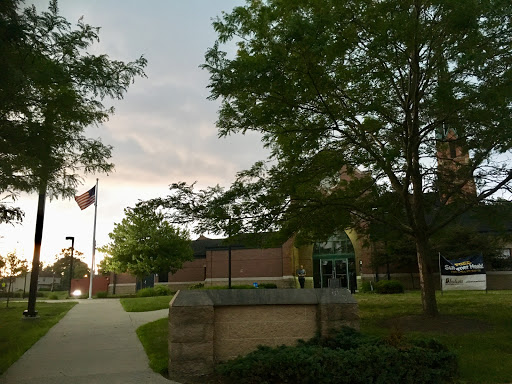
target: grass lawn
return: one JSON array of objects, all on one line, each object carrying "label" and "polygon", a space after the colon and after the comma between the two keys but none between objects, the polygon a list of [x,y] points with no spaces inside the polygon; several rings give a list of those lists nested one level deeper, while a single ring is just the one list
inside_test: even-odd
[{"label": "grass lawn", "polygon": [[5,303],[3,300],[0,304],[0,375],[6,371],[8,367],[18,360],[21,355],[33,345],[38,340],[70,310],[77,302],[64,301],[61,303],[49,303],[37,302],[36,309],[40,317],[39,319],[23,320],[23,310],[27,309],[27,302],[10,302],[8,308],[5,308]]},{"label": "grass lawn", "polygon": [[145,350],[148,357],[150,366],[152,370],[167,377],[168,371],[168,318],[163,318],[139,327],[136,332]]},{"label": "grass lawn", "polygon": [[457,354],[459,363],[460,383],[508,383],[512,381],[512,291],[489,291],[488,293],[477,291],[468,292],[459,291],[453,292],[437,293],[440,316],[434,320],[423,318],[419,291],[396,295],[356,294],[356,298],[359,304],[361,320],[361,332],[379,334],[402,333],[411,337],[434,337],[440,341]]},{"label": "grass lawn", "polygon": [[38,291],[43,294],[42,299],[59,300],[69,299],[68,291],[67,290],[63,291],[52,291],[54,292],[48,291],[40,291],[42,290]]},{"label": "grass lawn", "polygon": [[[437,293],[440,316],[434,320],[422,317],[420,292],[410,292],[394,295],[358,294],[354,295],[359,304],[361,321],[361,332],[379,335],[403,334],[412,338],[436,338],[457,354],[460,374],[458,384],[499,384],[512,382],[512,291],[466,292],[453,292]],[[160,373],[166,373],[168,356],[167,343],[167,319],[162,319],[140,327],[137,332],[148,355],[152,369]],[[159,298],[151,298],[129,299],[148,303]],[[166,308],[170,299],[167,296],[161,308]]]},{"label": "grass lawn", "polygon": [[126,312],[143,312],[157,310],[161,309],[165,309],[169,307],[169,303],[172,299],[172,295],[170,296],[162,296],[144,297],[128,298],[124,298],[120,299],[121,304]]}]

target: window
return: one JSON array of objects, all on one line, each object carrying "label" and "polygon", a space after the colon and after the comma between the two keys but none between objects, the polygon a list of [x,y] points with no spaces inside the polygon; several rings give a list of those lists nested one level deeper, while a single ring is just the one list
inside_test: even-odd
[{"label": "window", "polygon": [[451,140],[453,141],[449,141],[449,144],[450,156],[452,159],[456,157],[457,157],[456,149],[456,145],[455,141]]}]

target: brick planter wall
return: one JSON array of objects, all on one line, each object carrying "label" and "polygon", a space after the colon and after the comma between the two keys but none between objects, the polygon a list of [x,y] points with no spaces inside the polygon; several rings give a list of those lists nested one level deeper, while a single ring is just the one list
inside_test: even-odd
[{"label": "brick planter wall", "polygon": [[169,318],[169,374],[171,379],[179,381],[201,381],[201,377],[211,374],[216,363],[244,355],[256,349],[258,345],[276,346],[281,345],[294,345],[298,339],[307,340],[319,333],[326,336],[329,331],[339,329],[343,326],[350,326],[359,329],[359,319],[357,303],[346,289],[308,289],[304,290],[286,289],[262,290],[225,290],[179,291],[170,303]]}]

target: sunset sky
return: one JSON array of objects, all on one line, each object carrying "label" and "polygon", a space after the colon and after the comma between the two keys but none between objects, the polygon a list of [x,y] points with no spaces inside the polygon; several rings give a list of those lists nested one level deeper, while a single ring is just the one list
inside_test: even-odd
[{"label": "sunset sky", "polygon": [[[60,1],[60,14],[74,24],[83,15],[85,23],[100,27],[100,43],[93,47],[92,52],[109,54],[110,58],[131,61],[144,54],[148,61],[146,72],[148,78],[138,78],[130,88],[124,100],[109,103],[115,106],[116,112],[105,125],[88,129],[88,136],[94,138],[101,137],[103,143],[114,146],[113,158],[116,168],[112,174],[88,175],[76,193],[81,194],[92,188],[99,177],[98,211],[96,238],[98,247],[109,242],[108,234],[123,217],[123,208],[136,205],[137,201],[167,195],[169,184],[179,181],[192,182],[197,181],[200,188],[218,184],[228,186],[237,172],[250,166],[253,162],[267,156],[258,137],[254,133],[219,139],[215,125],[218,102],[208,101],[208,73],[200,68],[207,48],[213,45],[216,38],[211,19],[245,2],[241,0],[190,0],[184,1],[152,0],[88,0],[84,1]],[[91,264],[94,206],[81,211],[73,199],[47,201],[41,253],[41,260],[46,264],[53,263],[62,249],[70,246],[67,236],[75,236],[75,249],[84,253],[84,261]],[[22,225],[0,225],[0,255],[16,250],[19,257],[31,261],[33,254],[37,195],[22,195],[16,203],[24,209],[26,216]],[[47,1],[33,1],[39,11],[47,8]],[[102,257],[97,253],[97,263]]]}]

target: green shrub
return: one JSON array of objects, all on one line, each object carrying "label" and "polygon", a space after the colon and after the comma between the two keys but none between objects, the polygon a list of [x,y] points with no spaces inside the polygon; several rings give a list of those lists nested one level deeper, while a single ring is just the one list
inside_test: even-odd
[{"label": "green shrub", "polygon": [[203,289],[205,287],[204,283],[199,283],[194,285],[193,285],[188,288],[189,289],[193,290],[194,289]]},{"label": "green shrub", "polygon": [[277,285],[274,283],[261,283],[263,284],[259,284],[260,289],[261,288],[268,289],[277,289]]},{"label": "green shrub", "polygon": [[361,287],[359,291],[363,293],[373,292],[373,282],[369,281],[363,281],[361,285]]},{"label": "green shrub", "polygon": [[100,291],[96,293],[96,297],[99,298],[107,298],[108,294],[108,292],[106,291]]},{"label": "green shrub", "polygon": [[141,289],[135,293],[137,297],[144,297],[163,296],[168,296],[172,294],[172,293],[168,286],[160,285],[155,285],[157,286]]},{"label": "green shrub", "polygon": [[404,293],[404,288],[403,284],[399,281],[395,280],[382,280],[376,283],[375,284],[375,289],[377,293],[383,294],[387,294]]},{"label": "green shrub", "polygon": [[154,288],[150,287],[148,288],[144,288],[137,291],[136,294],[137,297],[146,297],[157,296],[157,295]]},{"label": "green shrub", "polygon": [[231,383],[243,384],[295,382],[300,383],[345,384],[388,383],[409,383],[422,384],[447,383],[452,382],[457,372],[456,356],[434,340],[395,346],[390,345],[383,340],[364,336],[354,330],[344,329],[340,334],[329,340],[317,338],[309,342],[302,342],[297,347],[281,346],[276,348],[262,347],[246,356],[218,365],[217,372]]},{"label": "green shrub", "polygon": [[156,285],[154,288],[155,292],[157,296],[167,296],[171,295],[171,291],[169,287],[165,285]]},{"label": "green shrub", "polygon": [[48,297],[49,300],[58,300],[59,298],[57,294],[50,294]]},{"label": "green shrub", "polygon": [[[21,298],[22,298],[23,294],[23,291],[10,292],[4,291],[6,292],[0,292],[0,297]],[[25,295],[28,296],[29,293],[27,291]],[[38,293],[39,295],[39,292]]]}]

